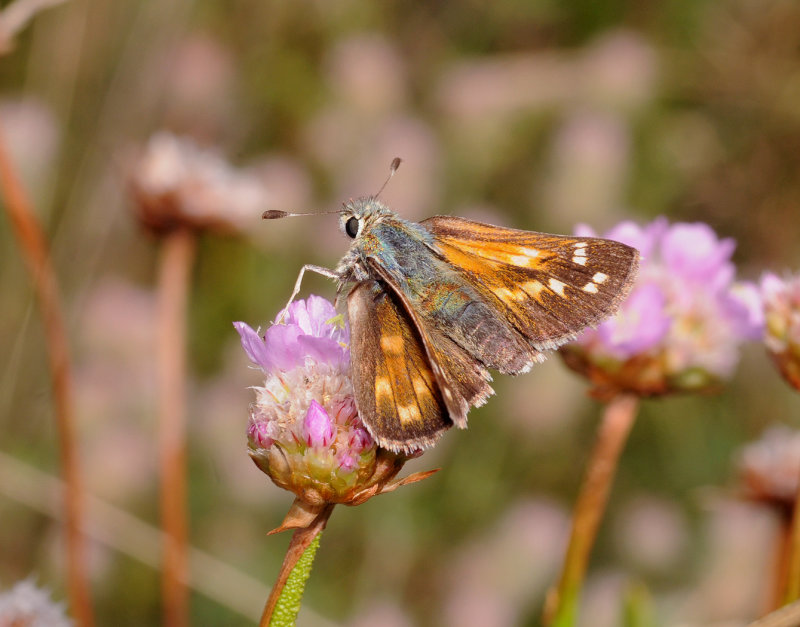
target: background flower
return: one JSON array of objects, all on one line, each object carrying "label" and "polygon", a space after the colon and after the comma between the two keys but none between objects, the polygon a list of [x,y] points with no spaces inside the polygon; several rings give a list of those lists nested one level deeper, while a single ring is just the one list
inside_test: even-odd
[{"label": "background flower", "polygon": [[[763,323],[755,286],[735,281],[735,268],[730,258],[736,245],[731,238],[720,239],[708,225],[701,223],[677,223],[670,225],[666,219],[660,218],[642,227],[628,221],[622,222],[603,235],[638,248],[643,256],[640,272],[631,294],[623,303],[618,314],[593,330],[587,330],[573,343],[563,348],[562,353],[570,366],[588,375],[594,381],[597,394],[612,394],[618,391],[628,391],[643,395],[649,395],[680,391],[697,391],[711,388],[731,375],[738,361],[739,343],[759,336]],[[576,230],[581,235],[595,235],[589,227],[583,226]]]},{"label": "background flower", "polygon": [[10,589],[6,591],[0,591],[0,624],[4,627],[70,627],[74,624],[66,615],[63,604],[55,602],[51,599],[48,592],[38,587],[30,580],[24,580],[17,583]]},{"label": "background flower", "polygon": [[746,498],[775,505],[788,515],[792,508],[796,499],[800,480],[800,432],[784,425],[775,425],[767,429],[759,439],[743,447],[739,455],[738,464],[741,481]]},{"label": "background flower", "polygon": [[763,302],[765,322],[765,341],[767,349],[786,380],[800,391],[800,274],[782,279],[769,272],[762,277],[760,285]]}]

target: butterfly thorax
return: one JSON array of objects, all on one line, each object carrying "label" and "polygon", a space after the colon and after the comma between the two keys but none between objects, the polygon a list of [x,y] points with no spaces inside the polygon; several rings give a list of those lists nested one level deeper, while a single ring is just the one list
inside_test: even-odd
[{"label": "butterfly thorax", "polygon": [[354,240],[349,250],[339,263],[336,270],[340,278],[340,286],[376,277],[367,264],[367,258],[380,259],[392,265],[405,262],[396,253],[387,258],[396,243],[405,241],[430,246],[431,238],[427,231],[418,224],[405,220],[374,197],[363,197],[345,204],[340,215],[340,230]]}]

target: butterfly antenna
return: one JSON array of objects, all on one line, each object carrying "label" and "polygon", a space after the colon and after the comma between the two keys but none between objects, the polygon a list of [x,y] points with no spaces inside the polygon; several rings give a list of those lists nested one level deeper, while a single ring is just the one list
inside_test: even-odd
[{"label": "butterfly antenna", "polygon": [[402,159],[396,156],[392,161],[390,165],[389,173],[386,179],[378,191],[373,197],[373,198],[377,199],[393,176],[399,167],[402,161]]},{"label": "butterfly antenna", "polygon": [[266,220],[277,219],[287,217],[310,216],[333,214],[338,214],[342,212],[338,211],[313,212],[305,213],[295,213],[279,210],[265,210],[262,215],[262,219]]}]

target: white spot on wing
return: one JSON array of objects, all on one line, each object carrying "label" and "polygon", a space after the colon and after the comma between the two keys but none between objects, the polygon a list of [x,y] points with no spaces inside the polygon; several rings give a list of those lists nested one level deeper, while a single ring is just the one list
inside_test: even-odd
[{"label": "white spot on wing", "polygon": [[543,288],[544,290],[544,285],[539,281],[535,280],[524,283],[520,286],[522,290],[532,297],[536,299]]},{"label": "white spot on wing", "polygon": [[549,278],[548,285],[551,290],[556,293],[561,297],[565,297],[564,289],[566,284],[553,278]]},{"label": "white spot on wing", "polygon": [[582,289],[584,291],[588,293],[594,294],[598,293],[598,289],[596,284],[592,282],[588,282]]},{"label": "white spot on wing", "polygon": [[585,257],[575,256],[572,258],[572,262],[579,265],[584,266],[585,266],[587,262],[587,258]]},{"label": "white spot on wing", "polygon": [[604,283],[609,277],[605,274],[601,272],[597,272],[592,278],[592,279],[595,283],[600,284]]}]

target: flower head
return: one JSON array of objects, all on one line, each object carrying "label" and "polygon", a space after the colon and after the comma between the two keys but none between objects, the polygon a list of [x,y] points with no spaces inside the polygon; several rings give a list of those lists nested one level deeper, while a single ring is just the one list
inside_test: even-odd
[{"label": "flower head", "polygon": [[800,432],[783,425],[777,425],[768,429],[759,440],[744,447],[739,456],[738,466],[745,497],[752,500],[772,504],[788,514],[791,512],[797,496],[800,473]]},{"label": "flower head", "polygon": [[198,229],[212,228],[224,231],[239,231],[259,215],[267,202],[267,194],[260,180],[249,173],[233,169],[218,153],[202,149],[190,140],[165,133],[159,133],[151,137],[146,147],[131,166],[128,179],[137,215],[144,226],[156,232],[168,231],[178,226],[186,226]]},{"label": "flower head", "polygon": [[769,272],[762,277],[760,287],[765,319],[765,335],[764,340],[768,350],[786,380],[800,391],[800,274],[782,279]]},{"label": "flower head", "polygon": [[29,579],[18,582],[9,590],[0,593],[0,626],[51,627],[70,627],[73,623],[66,616],[63,604],[52,601],[48,592],[38,587]]},{"label": "flower head", "polygon": [[[357,504],[375,495],[409,482],[411,477],[399,482],[391,482],[409,457],[379,448],[365,428],[358,415],[349,374],[348,330],[329,301],[313,295],[305,301],[295,301],[267,330],[263,337],[245,323],[234,323],[248,357],[267,375],[263,386],[255,388],[257,399],[251,407],[247,434],[250,457],[278,485],[296,494],[305,511],[315,511],[329,503]],[[284,527],[297,526],[284,521]]]},{"label": "flower head", "polygon": [[[755,286],[734,282],[735,269],[731,259],[735,244],[731,239],[719,239],[710,226],[700,223],[669,223],[663,217],[643,227],[629,221],[622,222],[604,236],[639,248],[643,259],[636,285],[616,316],[582,335],[574,343],[563,348],[562,355],[571,367],[589,376],[595,384],[596,394],[605,395],[626,391],[642,395],[653,395],[679,391],[697,391],[711,388],[731,374],[738,360],[738,346],[743,340],[757,338],[762,324]],[[588,227],[580,227],[579,235],[595,235]]]}]

